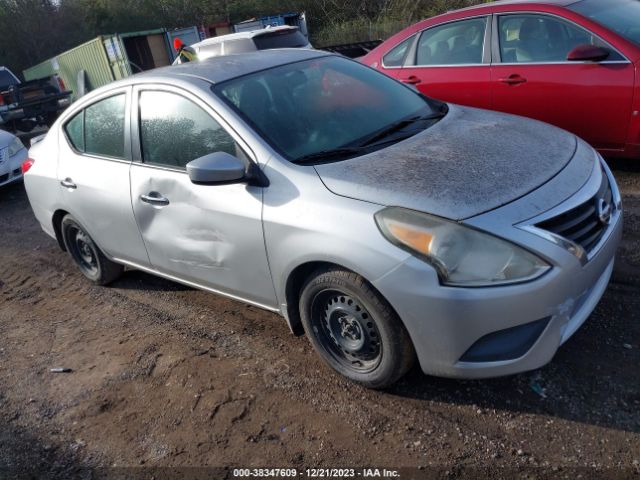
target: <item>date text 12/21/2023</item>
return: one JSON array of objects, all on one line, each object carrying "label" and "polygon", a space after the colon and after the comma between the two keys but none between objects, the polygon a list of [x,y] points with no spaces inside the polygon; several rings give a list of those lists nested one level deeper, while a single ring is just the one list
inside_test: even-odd
[{"label": "date text 12/21/2023", "polygon": [[400,474],[397,470],[389,469],[367,468],[358,469],[348,468],[311,468],[303,470],[299,470],[292,468],[285,468],[281,469],[277,468],[261,468],[257,469],[233,469],[233,478],[278,478],[276,477],[289,478],[301,477],[310,478],[355,478],[359,477],[364,478],[399,478]]}]

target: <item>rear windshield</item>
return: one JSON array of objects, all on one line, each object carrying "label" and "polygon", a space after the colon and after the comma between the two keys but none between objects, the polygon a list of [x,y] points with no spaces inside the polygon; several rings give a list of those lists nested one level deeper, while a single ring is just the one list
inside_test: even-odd
[{"label": "rear windshield", "polygon": [[305,47],[308,43],[307,39],[297,30],[283,30],[259,35],[253,38],[257,49],[261,50],[281,48],[298,48]]},{"label": "rear windshield", "polygon": [[633,43],[640,45],[640,0],[584,0],[568,7],[572,10],[612,30]]},{"label": "rear windshield", "polygon": [[0,88],[2,87],[6,87],[8,86],[17,84],[18,82],[10,72],[6,70],[0,70]]}]

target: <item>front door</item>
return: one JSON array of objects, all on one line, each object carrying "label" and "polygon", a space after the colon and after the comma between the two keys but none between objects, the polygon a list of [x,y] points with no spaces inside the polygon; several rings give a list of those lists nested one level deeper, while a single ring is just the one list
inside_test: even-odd
[{"label": "front door", "polygon": [[[498,16],[496,24],[497,31],[494,60],[492,68],[493,102],[492,109],[500,111],[525,116],[556,125],[573,133],[600,149],[619,149],[624,147],[631,117],[634,76],[634,66],[619,53],[589,32],[574,24],[554,16],[538,14],[510,14]],[[609,58],[602,62],[568,62],[567,58],[570,51],[577,46],[585,44],[604,46],[610,50]]]},{"label": "front door", "polygon": [[134,212],[153,267],[157,271],[271,308],[277,307],[277,303],[268,265],[262,227],[262,188],[241,183],[222,185],[196,185],[191,182],[186,172],[186,164],[192,160],[213,152],[223,151],[249,162],[245,146],[222,126],[222,121],[207,104],[185,92],[168,87],[153,89],[139,87],[134,90],[134,118],[139,118],[138,129],[141,162],[133,162],[131,169],[131,193]]},{"label": "front door", "polygon": [[[395,78],[406,83],[415,85],[420,92],[430,97],[448,102],[481,108],[490,108],[491,100],[491,87],[490,60],[488,27],[489,17],[483,16],[447,23],[429,28],[420,33],[415,46],[408,52],[402,68],[392,68],[388,69]],[[382,65],[383,70],[387,62],[392,63],[399,52],[392,50],[383,58]]]}]

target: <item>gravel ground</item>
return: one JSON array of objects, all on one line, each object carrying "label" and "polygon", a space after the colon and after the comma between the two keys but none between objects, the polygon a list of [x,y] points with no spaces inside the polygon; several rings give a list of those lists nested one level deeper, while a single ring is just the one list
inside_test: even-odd
[{"label": "gravel ground", "polygon": [[[485,381],[455,381],[424,376],[417,368],[392,389],[384,392],[369,391],[348,382],[324,367],[304,337],[292,337],[280,316],[131,270],[110,287],[97,287],[84,280],[68,258],[36,224],[21,183],[0,191],[0,477],[75,478],[130,477],[155,478],[202,473],[204,478],[230,477],[230,471],[190,470],[184,467],[411,467],[402,476],[502,477],[543,478],[639,477],[640,464],[640,170],[614,164],[625,202],[625,239],[609,290],[589,320],[544,369],[511,377]],[[50,373],[52,367],[72,368],[71,373]]]}]

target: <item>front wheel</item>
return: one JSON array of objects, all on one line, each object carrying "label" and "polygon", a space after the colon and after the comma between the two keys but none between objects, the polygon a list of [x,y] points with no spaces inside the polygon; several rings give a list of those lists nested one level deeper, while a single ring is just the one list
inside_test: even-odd
[{"label": "front wheel", "polygon": [[300,311],[303,325],[313,347],[332,368],[348,378],[370,388],[386,388],[402,377],[411,367],[415,359],[415,352],[408,333],[389,304],[367,281],[355,273],[339,269],[329,269],[317,272],[303,287],[300,299]]},{"label": "front wheel", "polygon": [[72,215],[68,214],[62,219],[61,226],[62,237],[67,251],[81,271],[88,279],[98,285],[105,285],[112,282],[120,276],[124,270],[123,266],[113,262],[106,257],[97,246],[93,240]]}]

